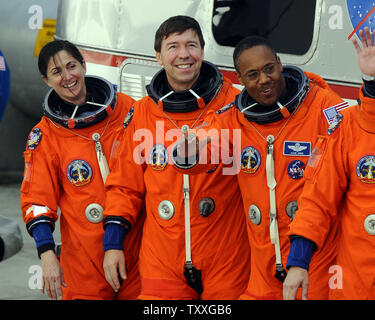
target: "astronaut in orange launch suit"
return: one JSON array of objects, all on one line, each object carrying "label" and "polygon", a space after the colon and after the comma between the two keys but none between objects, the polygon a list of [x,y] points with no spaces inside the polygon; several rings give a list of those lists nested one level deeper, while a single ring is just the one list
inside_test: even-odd
[{"label": "astronaut in orange launch suit", "polygon": [[[109,239],[117,233],[125,236],[127,229],[133,225],[145,196],[146,216],[139,259],[139,264],[142,286],[140,299],[237,299],[246,287],[249,273],[249,251],[240,192],[234,176],[221,176],[221,166],[194,176],[183,175],[175,171],[170,160],[170,147],[182,134],[184,128],[196,129],[205,126],[204,117],[209,110],[217,110],[232,101],[239,91],[232,86],[231,82],[220,74],[216,66],[203,60],[204,40],[198,23],[192,17],[176,16],[168,19],[159,27],[155,37],[155,48],[158,61],[164,68],[154,76],[148,88],[148,96],[136,102],[128,116],[118,148],[111,160],[114,164],[106,184],[107,197],[103,223]],[[123,253],[118,250],[107,250],[104,263],[113,267],[108,269],[108,277],[113,279],[113,286],[117,281],[117,268],[121,268]],[[111,226],[118,230],[108,230]]]},{"label": "astronaut in orange launch suit", "polygon": [[[316,74],[305,72],[296,67],[282,65],[270,43],[261,37],[253,36],[244,39],[237,44],[234,53],[234,61],[240,81],[245,87],[236,98],[235,102],[208,116],[209,128],[238,130],[242,133],[239,140],[233,135],[219,140],[220,148],[214,140],[208,144],[207,160],[212,159],[213,148],[219,149],[222,155],[233,155],[237,168],[235,172],[241,190],[246,217],[248,240],[251,250],[251,272],[247,288],[240,299],[282,299],[283,281],[286,275],[285,264],[289,247],[288,228],[298,206],[297,201],[304,184],[304,170],[318,135],[326,133],[332,116],[348,105],[331,90],[326,82]],[[331,241],[324,249],[316,252],[310,266],[310,284],[309,298],[314,299],[328,299],[328,268],[335,262],[335,246],[333,240],[336,235],[336,229],[334,224],[328,236]],[[199,173],[208,166],[203,163],[189,164],[190,169],[185,169],[184,161],[173,148],[178,172]],[[221,158],[225,163],[229,160]]]},{"label": "astronaut in orange launch suit", "polygon": [[329,244],[330,240],[327,236],[332,225],[339,224],[339,230],[337,240],[337,258],[336,263],[332,265],[329,299],[364,300],[375,300],[374,252],[375,246],[375,205],[374,201],[375,191],[375,173],[374,169],[375,159],[375,145],[374,141],[375,127],[375,82],[373,81],[375,74],[374,64],[375,60],[374,47],[369,29],[365,28],[359,32],[362,44],[362,49],[354,39],[359,59],[359,63],[365,81],[361,89],[359,98],[360,104],[347,110],[337,117],[329,130],[329,136],[320,138],[314,155],[308,165],[306,172],[306,183],[300,199],[300,207],[290,227],[291,250],[288,258],[289,272],[284,287],[284,299],[294,299],[297,288],[301,286],[305,290],[309,288],[307,270],[311,254],[313,260],[316,253],[307,251],[300,245],[296,246],[295,242],[306,242],[322,250]]},{"label": "astronaut in orange launch suit", "polygon": [[[67,41],[53,41],[43,48],[39,57],[39,65],[42,78],[52,87],[45,97],[43,109],[45,114],[37,125],[31,130],[24,153],[25,165],[24,179],[21,188],[21,207],[28,232],[36,241],[38,253],[42,260],[43,288],[51,298],[57,298],[62,294],[62,299],[113,299],[115,294],[105,278],[102,264],[104,255],[102,242],[104,234],[101,221],[105,198],[104,183],[109,170],[105,157],[109,157],[118,127],[122,127],[123,120],[134,101],[131,97],[116,92],[112,84],[101,78],[93,76],[85,76],[86,69],[84,60],[77,48]],[[137,262],[141,236],[142,218],[123,244],[128,257],[128,280],[116,295],[118,299],[134,299],[139,295],[140,283]],[[60,262],[55,255],[55,244],[52,234],[58,216],[60,216],[61,246]],[[75,99],[82,98],[80,102]]]}]

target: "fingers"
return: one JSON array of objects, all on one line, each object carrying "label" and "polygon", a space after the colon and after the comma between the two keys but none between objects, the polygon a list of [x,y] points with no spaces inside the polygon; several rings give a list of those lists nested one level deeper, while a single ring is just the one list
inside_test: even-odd
[{"label": "fingers", "polygon": [[367,41],[367,45],[370,47],[374,46],[373,45],[373,42],[372,35],[369,28],[367,27],[364,28],[365,32]]},{"label": "fingers", "polygon": [[125,258],[122,250],[108,250],[105,254],[103,263],[103,267],[106,279],[109,284],[115,292],[119,291],[121,283],[120,282],[119,275],[122,279],[120,280],[126,279],[125,262]]},{"label": "fingers", "polygon": [[363,48],[363,49],[367,48],[368,44],[367,43],[367,37],[366,39],[365,34],[363,30],[361,30],[363,29],[359,30],[359,35]]},{"label": "fingers", "polygon": [[57,276],[43,276],[43,282],[42,291],[41,289],[42,294],[46,293],[49,298],[55,300],[59,299],[62,295],[62,286],[66,287],[66,285],[61,277],[61,275]]},{"label": "fingers", "polygon": [[121,279],[124,280],[127,278],[125,262],[124,260],[119,263],[118,274]]},{"label": "fingers", "polygon": [[119,282],[117,267],[115,266],[108,266],[105,270],[105,276],[107,281],[115,292],[119,292],[118,291],[120,287],[120,280]]},{"label": "fingers", "polygon": [[358,43],[358,42],[354,36],[352,39],[352,42],[354,46],[357,53],[358,54],[360,54],[362,50],[361,49]]},{"label": "fingers", "polygon": [[358,31],[359,39],[360,37],[361,45],[355,36],[352,38],[352,42],[356,51],[361,72],[367,75],[371,75],[375,72],[374,65],[375,57],[374,42],[372,38],[373,36],[368,27],[365,28]]},{"label": "fingers", "polygon": [[[294,283],[285,283],[284,281],[283,290],[283,299],[286,300],[295,300],[296,298],[297,291],[299,287],[299,285]],[[287,280],[286,278],[285,282]]]},{"label": "fingers", "polygon": [[283,296],[284,300],[296,300],[297,290],[301,287],[302,289],[302,299],[307,301],[308,285],[308,277],[307,270],[297,267],[291,267],[283,284]]},{"label": "fingers", "polygon": [[177,147],[177,154],[180,158],[184,159],[185,158],[194,157],[198,154],[199,150],[198,148],[199,144],[199,141],[196,135],[192,133],[188,133],[190,134],[184,134],[183,138],[178,142]]},{"label": "fingers", "polygon": [[62,270],[60,267],[60,278],[59,276],[57,280],[56,278],[55,286],[57,293],[57,297],[62,297],[62,287],[67,287],[64,280],[64,275]]},{"label": "fingers", "polygon": [[[367,27],[363,28],[365,29],[361,29],[357,32],[359,33],[359,37],[361,41],[363,49],[364,51],[366,48],[370,48],[373,46],[373,42],[372,35],[369,28]],[[359,45],[354,36],[352,39],[352,41],[357,51],[358,52],[362,51],[361,50]]]},{"label": "fingers", "polygon": [[308,298],[308,279],[306,278],[300,278],[298,279],[294,278],[292,279],[287,277],[284,282],[283,287],[283,299],[286,300],[296,300],[297,292],[300,287],[301,289],[301,296],[302,300],[307,300]]},{"label": "fingers", "polygon": [[304,281],[302,284],[302,300],[307,300],[308,292],[308,281]]},{"label": "fingers", "polygon": [[212,142],[212,137],[210,136],[201,140],[193,133],[188,134],[190,135],[185,135],[183,139],[177,144],[177,153],[179,157],[184,158],[192,157],[196,156],[199,152],[201,150],[208,144]]},{"label": "fingers", "polygon": [[62,290],[61,286],[65,286],[63,272],[61,268],[60,264],[55,254],[51,249],[41,254],[42,268],[42,272],[43,276],[42,281],[43,282],[41,291],[43,295],[46,292],[49,298],[57,300],[58,298],[62,297]]}]

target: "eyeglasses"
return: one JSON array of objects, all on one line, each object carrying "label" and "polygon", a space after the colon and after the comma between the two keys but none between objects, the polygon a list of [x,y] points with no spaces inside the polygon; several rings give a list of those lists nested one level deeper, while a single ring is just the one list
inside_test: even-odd
[{"label": "eyeglasses", "polygon": [[255,70],[250,72],[246,74],[246,78],[251,81],[255,81],[260,77],[260,73],[263,72],[265,75],[270,76],[275,72],[276,67],[276,63],[272,63],[267,65],[260,71]]}]

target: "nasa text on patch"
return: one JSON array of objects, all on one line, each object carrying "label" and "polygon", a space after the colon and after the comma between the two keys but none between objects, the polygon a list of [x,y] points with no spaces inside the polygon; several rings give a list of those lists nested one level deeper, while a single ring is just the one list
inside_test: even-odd
[{"label": "nasa text on patch", "polygon": [[289,177],[295,180],[302,178],[304,173],[305,167],[305,163],[299,160],[294,160],[290,162],[287,169],[287,174],[288,172]]},{"label": "nasa text on patch", "polygon": [[284,146],[283,155],[290,156],[307,156],[307,157],[311,155],[311,142],[291,141],[284,141]]}]

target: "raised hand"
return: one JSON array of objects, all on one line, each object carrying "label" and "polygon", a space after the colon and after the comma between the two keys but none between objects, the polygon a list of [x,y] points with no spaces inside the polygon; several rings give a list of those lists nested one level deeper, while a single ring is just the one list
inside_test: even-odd
[{"label": "raised hand", "polygon": [[359,65],[362,73],[366,75],[375,77],[375,48],[372,34],[367,26],[363,29],[359,30],[359,34],[362,45],[362,49],[355,37],[352,38],[353,44],[357,52]]}]

